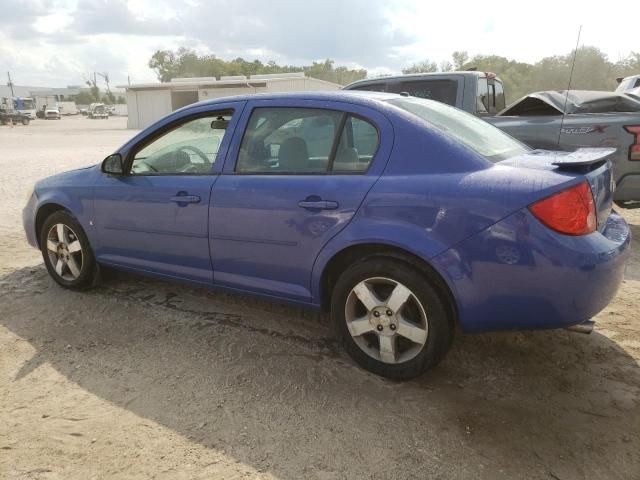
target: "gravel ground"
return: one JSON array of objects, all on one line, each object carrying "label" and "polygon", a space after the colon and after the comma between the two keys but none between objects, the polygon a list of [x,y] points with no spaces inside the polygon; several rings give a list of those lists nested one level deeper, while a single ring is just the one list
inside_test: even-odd
[{"label": "gravel ground", "polygon": [[20,214],[29,187],[39,177],[97,162],[133,135],[124,118],[92,121],[82,117],[51,121],[36,120],[28,127],[0,127],[0,194],[4,204],[0,214],[0,478],[17,479],[195,479],[199,478],[324,479],[470,479],[640,479],[640,210],[623,213],[635,231],[634,252],[625,281],[613,303],[597,317],[597,330],[590,336],[554,331],[458,336],[448,357],[436,370],[416,380],[400,384],[381,379],[354,366],[332,341],[325,319],[313,313],[258,300],[124,274],[113,274],[100,286],[84,294],[59,289],[47,275],[38,252],[29,247],[23,237]]}]

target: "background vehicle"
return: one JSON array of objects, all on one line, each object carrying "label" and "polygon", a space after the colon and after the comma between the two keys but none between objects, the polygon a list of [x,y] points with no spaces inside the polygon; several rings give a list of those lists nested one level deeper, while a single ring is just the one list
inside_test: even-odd
[{"label": "background vehicle", "polygon": [[43,113],[44,113],[43,119],[51,119],[60,120],[61,116],[60,111],[56,108],[46,108]]},{"label": "background vehicle", "polygon": [[621,282],[630,244],[629,227],[612,209],[611,148],[565,153],[535,152],[482,120],[441,103],[389,94],[342,92],[240,96],[199,103],[177,111],[139,134],[99,165],[58,175],[39,181],[22,215],[29,243],[41,249],[48,272],[62,287],[79,288],[91,285],[100,264],[303,304],[331,311],[335,331],[347,351],[360,365],[382,375],[399,379],[412,377],[437,364],[450,347],[456,323],[467,332],[507,329],[578,327],[588,331],[590,318],[607,305]]},{"label": "background vehicle", "polygon": [[409,75],[363,80],[347,85],[345,90],[362,90],[392,92],[396,93],[405,92],[412,96],[436,100],[459,108],[480,117],[534,148],[571,151],[584,147],[616,147],[616,152],[612,157],[616,187],[614,198],[621,206],[634,206],[640,202],[640,101],[636,97],[608,92],[592,92],[572,91],[565,113],[564,108],[564,92],[537,92],[520,99],[505,109],[505,92],[501,81],[495,74],[473,71]]},{"label": "background vehicle", "polygon": [[28,125],[30,121],[30,117],[27,115],[15,110],[3,107],[0,107],[0,124],[4,125],[8,124],[12,122],[16,124]]},{"label": "background vehicle", "polygon": [[61,101],[57,102],[57,106],[61,114],[65,116],[75,115],[79,114],[77,107],[75,102],[71,101]]},{"label": "background vehicle", "polygon": [[108,119],[109,115],[108,111],[105,105],[101,103],[92,103],[89,107],[87,115],[89,119]]},{"label": "background vehicle", "polygon": [[616,78],[619,84],[615,91],[619,93],[623,93],[631,91],[637,91],[640,87],[640,75],[636,75],[623,78]]},{"label": "background vehicle", "polygon": [[27,115],[31,120],[36,119],[36,107],[35,103],[33,99],[29,97],[15,97],[14,100],[14,108],[21,113]]}]

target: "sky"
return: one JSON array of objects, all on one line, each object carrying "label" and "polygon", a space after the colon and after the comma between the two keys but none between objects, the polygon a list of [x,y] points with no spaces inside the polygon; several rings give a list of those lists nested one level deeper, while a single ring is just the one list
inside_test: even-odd
[{"label": "sky", "polygon": [[388,0],[0,0],[0,84],[6,84],[6,72],[10,71],[16,85],[57,87],[82,84],[91,72],[109,72],[112,86],[120,84],[156,81],[156,75],[146,64],[157,49],[191,48],[202,54],[213,54],[227,60],[239,57],[249,60],[275,61],[280,64],[306,65],[327,58],[335,59],[336,64],[367,69],[370,76],[398,72],[405,67],[428,58],[438,63],[449,59],[453,51],[465,50],[470,54],[494,54],[525,62],[534,62],[546,56],[567,53],[575,47],[579,25],[583,27],[580,44],[597,46],[614,61],[640,48],[637,32],[637,16],[630,10],[625,16],[623,9],[607,10],[600,1],[564,2],[541,0],[534,2],[508,2]]}]

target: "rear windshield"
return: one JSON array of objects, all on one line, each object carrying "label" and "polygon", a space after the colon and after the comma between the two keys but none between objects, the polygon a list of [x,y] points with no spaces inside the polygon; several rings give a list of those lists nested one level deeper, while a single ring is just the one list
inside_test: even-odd
[{"label": "rear windshield", "polygon": [[388,100],[389,103],[406,111],[426,121],[431,125],[464,144],[490,161],[497,162],[528,151],[528,148],[518,141],[492,125],[466,112],[439,102],[410,97],[404,97]]},{"label": "rear windshield", "polygon": [[388,82],[368,84],[353,87],[352,90],[357,90],[376,91],[394,93],[401,93],[405,92],[414,97],[435,100],[451,105],[455,106],[458,87],[458,83],[456,80],[442,79],[434,79],[430,80],[409,80],[398,82]]}]

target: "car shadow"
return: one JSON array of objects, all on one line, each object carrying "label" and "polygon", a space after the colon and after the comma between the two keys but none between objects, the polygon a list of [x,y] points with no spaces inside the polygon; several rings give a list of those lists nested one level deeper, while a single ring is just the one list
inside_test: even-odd
[{"label": "car shadow", "polygon": [[[323,478],[627,478],[640,471],[640,373],[637,325],[634,345],[623,325],[603,314],[602,324],[607,336],[596,332],[589,336],[560,331],[501,333],[458,337],[449,355],[438,368],[413,381],[398,383],[379,378],[353,365],[333,340],[323,315],[265,301],[119,273],[112,274],[101,286],[86,292],[67,292],[53,283],[42,266],[19,269],[0,278],[0,299],[4,311],[0,324],[29,343],[36,353],[12,373],[12,382],[23,382],[44,363],[91,394],[167,428],[212,451],[218,451],[251,468],[280,479]],[[627,350],[635,348],[635,358]]]}]

